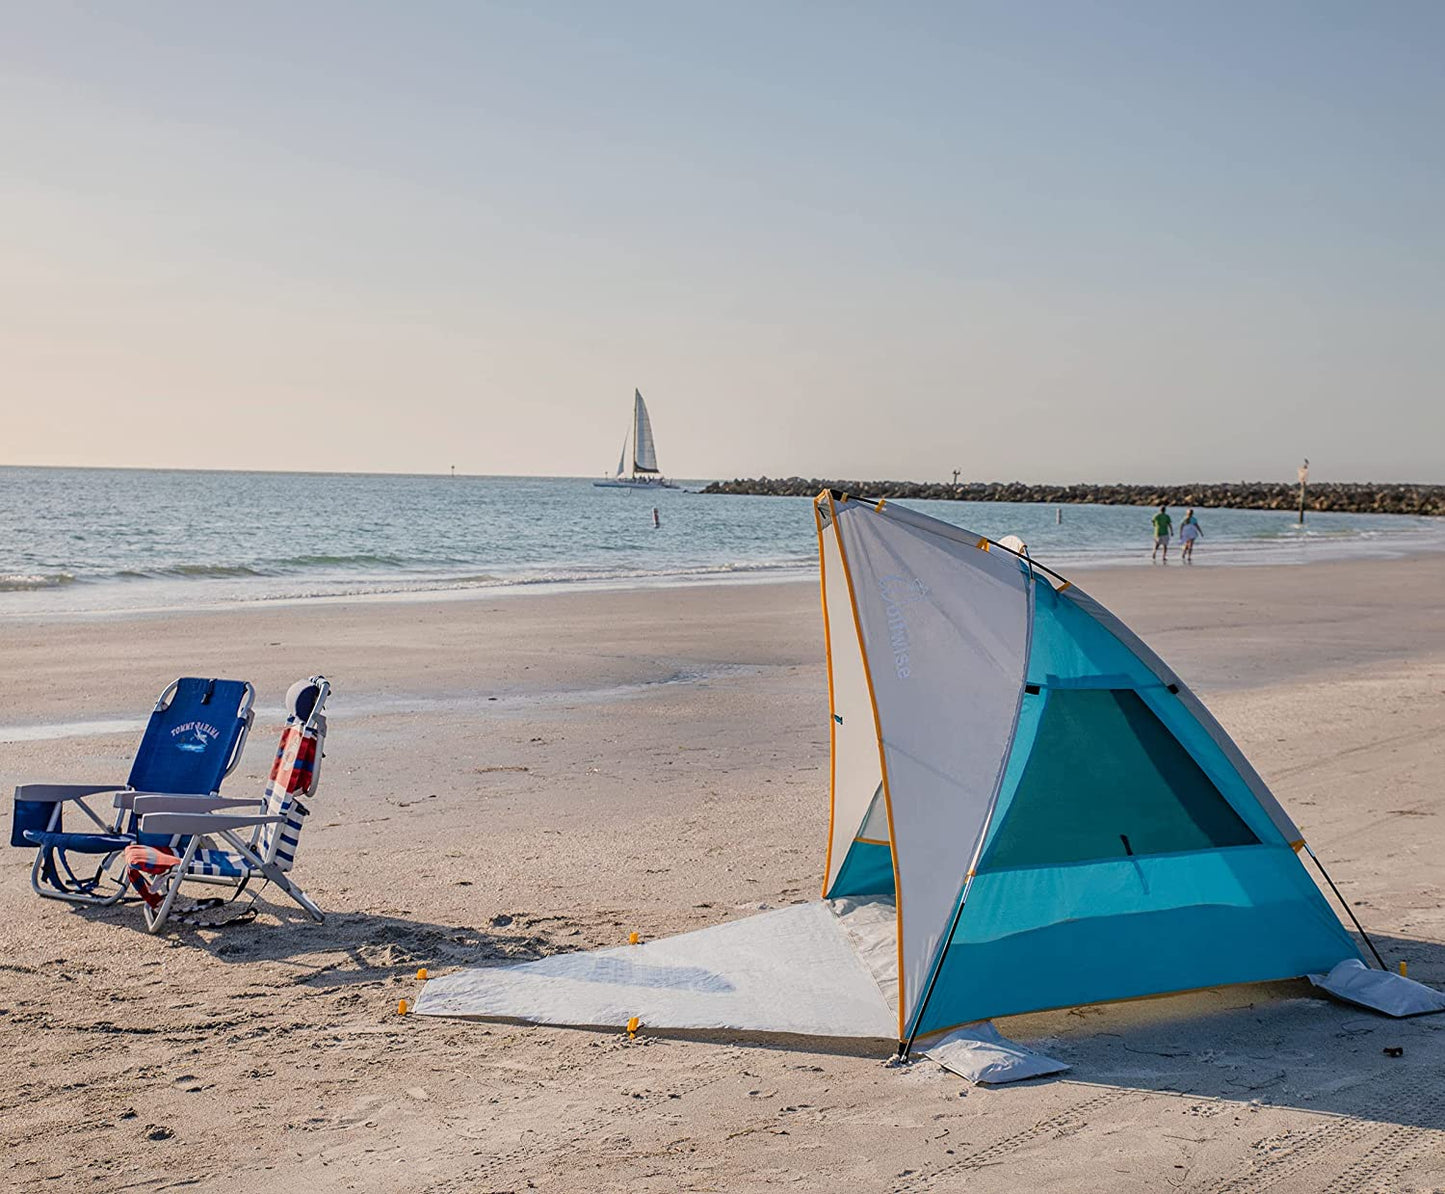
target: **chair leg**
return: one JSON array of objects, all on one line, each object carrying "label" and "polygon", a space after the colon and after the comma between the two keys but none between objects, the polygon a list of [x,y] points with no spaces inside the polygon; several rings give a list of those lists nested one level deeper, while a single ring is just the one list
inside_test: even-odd
[{"label": "chair leg", "polygon": [[201,835],[192,835],[182,859],[179,864],[171,869],[165,876],[166,893],[159,907],[153,910],[147,902],[142,904],[148,933],[156,934],[166,921],[180,889],[181,883],[193,858]]},{"label": "chair leg", "polygon": [[274,862],[265,862],[250,846],[229,831],[221,834],[255,869],[284,892],[305,911],[317,923],[324,923],[324,913],[299,887],[291,881],[281,867]]},{"label": "chair leg", "polygon": [[[70,889],[61,876],[52,858],[47,868],[47,851],[50,847],[38,849],[31,873],[30,883],[33,891],[42,898],[61,900],[68,902],[96,906],[111,906],[125,898],[129,889],[129,885],[123,870],[119,879],[107,875],[108,880],[116,885],[116,889],[108,895],[95,895]],[[108,856],[102,868],[108,867],[115,856]]]},{"label": "chair leg", "polygon": [[293,883],[276,863],[269,863],[261,868],[267,879],[281,889],[309,915],[312,920],[318,923],[324,923],[324,914],[299,886]]},{"label": "chair leg", "polygon": [[61,893],[52,889],[48,890],[40,884],[40,880],[45,868],[46,857],[45,848],[37,849],[36,857],[32,867],[30,883],[35,893],[43,898],[65,898]]},{"label": "chair leg", "polygon": [[[300,887],[291,881],[278,864],[265,862],[247,845],[228,832],[220,834],[248,861],[258,874],[262,875],[286,894],[305,911],[312,920],[324,924],[325,914],[306,894]],[[180,863],[165,874],[166,892],[161,904],[154,909],[147,903],[142,903],[147,930],[153,934],[159,931],[167,920],[196,851],[201,835],[192,835]]]}]

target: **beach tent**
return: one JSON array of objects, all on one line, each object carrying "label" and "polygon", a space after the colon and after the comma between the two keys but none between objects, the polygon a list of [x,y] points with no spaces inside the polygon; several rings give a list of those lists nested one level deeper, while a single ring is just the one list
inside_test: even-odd
[{"label": "beach tent", "polygon": [[1359,956],[1357,947],[1300,863],[1301,833],[1220,725],[1158,657],[1099,603],[1021,554],[902,506],[824,492],[815,502],[829,673],[832,748],[831,811],[824,898],[892,897],[896,911],[899,1041],[982,1018],[1225,984],[1301,976]]},{"label": "beach tent", "polygon": [[542,1023],[720,1029],[897,1039],[905,1051],[917,1037],[995,1016],[1328,971],[1360,952],[1300,863],[1301,834],[1221,727],[1163,662],[1102,606],[1019,551],[886,501],[866,502],[825,491],[815,502],[827,654],[831,743],[830,814],[822,903],[796,905],[653,942],[446,975],[427,983],[415,1010],[427,1014],[513,1017]]}]

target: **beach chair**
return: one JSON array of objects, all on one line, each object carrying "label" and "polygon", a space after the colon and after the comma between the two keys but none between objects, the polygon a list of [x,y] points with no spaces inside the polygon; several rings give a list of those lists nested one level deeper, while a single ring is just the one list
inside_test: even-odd
[{"label": "beach chair", "polygon": [[[323,709],[330,692],[329,682],[320,675],[295,684],[287,695],[287,718],[263,798],[256,800],[216,799],[197,801],[157,795],[138,795],[133,802],[141,833],[148,838],[176,835],[185,844],[162,848],[140,840],[123,851],[129,880],[142,902],[147,930],[155,934],[170,920],[201,926],[231,924],[255,918],[255,901],[267,884],[274,884],[318,923],[325,919],[320,909],[289,877],[308,810],[306,803],[317,789],[326,725]],[[232,887],[230,895],[177,908],[181,885],[190,882]],[[250,902],[238,911],[222,911],[254,883]]]},{"label": "beach chair", "polygon": [[[31,874],[31,887],[42,897],[87,904],[113,905],[128,893],[124,872],[114,865],[123,849],[139,840],[166,846],[172,839],[139,838],[132,802],[139,792],[165,794],[175,798],[215,797],[223,780],[237,765],[253,718],[254,688],[246,681],[184,677],[173,681],[161,694],[150,715],[126,783],[31,783],[16,786],[10,845],[37,850]],[[90,802],[109,795],[114,809],[104,816]],[[71,864],[76,856],[88,859],[84,865]]]}]

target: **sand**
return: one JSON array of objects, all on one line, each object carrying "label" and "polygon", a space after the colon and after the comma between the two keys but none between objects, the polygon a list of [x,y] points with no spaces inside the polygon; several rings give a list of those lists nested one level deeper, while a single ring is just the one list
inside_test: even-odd
[{"label": "sand", "polygon": [[[1397,1023],[1321,1000],[1297,981],[999,1020],[1001,1030],[1072,1062],[1070,1075],[1007,1089],[975,1089],[926,1062],[893,1069],[868,1048],[836,1041],[769,1045],[397,1017],[396,1001],[416,993],[415,973],[652,937],[816,897],[826,825],[826,692],[815,588],[803,583],[402,602],[320,603],[126,618],[0,620],[0,741],[0,775],[21,779],[117,780],[126,774],[134,731],[43,737],[45,724],[140,718],[166,681],[180,672],[247,676],[260,688],[262,715],[232,789],[261,791],[285,686],[318,669],[335,681],[326,765],[294,875],[329,913],[324,926],[275,901],[253,925],[147,936],[135,909],[82,910],[32,897],[25,851],[0,851],[0,1187],[33,1190],[951,1190],[1425,1190],[1445,1188],[1445,1016]],[[1392,962],[1407,959],[1413,976],[1445,987],[1444,839],[1445,557],[1303,567],[1121,569],[1076,578],[1133,624],[1207,698],[1325,858]]]}]

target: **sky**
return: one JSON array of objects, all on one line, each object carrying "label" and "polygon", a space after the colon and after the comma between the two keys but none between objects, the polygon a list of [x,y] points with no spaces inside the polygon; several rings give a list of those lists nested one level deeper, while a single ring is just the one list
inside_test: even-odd
[{"label": "sky", "polygon": [[1445,5],[1429,2],[858,3],[544,0],[69,3],[0,0],[0,464],[592,475],[614,466],[636,386],[648,397],[663,471],[682,478],[750,476],[1058,481],[1291,479],[1303,455],[1318,479],[1445,481],[1445,137]]}]

